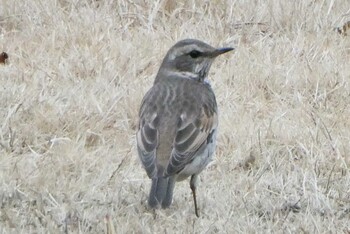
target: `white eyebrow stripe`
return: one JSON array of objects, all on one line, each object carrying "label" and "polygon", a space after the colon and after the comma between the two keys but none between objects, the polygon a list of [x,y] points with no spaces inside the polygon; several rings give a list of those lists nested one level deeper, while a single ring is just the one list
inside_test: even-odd
[{"label": "white eyebrow stripe", "polygon": [[187,45],[181,48],[177,48],[176,50],[173,50],[169,57],[170,60],[174,60],[177,57],[186,53],[188,53],[193,50],[197,50],[201,52],[202,50],[197,46],[199,45],[191,44],[189,45]]}]

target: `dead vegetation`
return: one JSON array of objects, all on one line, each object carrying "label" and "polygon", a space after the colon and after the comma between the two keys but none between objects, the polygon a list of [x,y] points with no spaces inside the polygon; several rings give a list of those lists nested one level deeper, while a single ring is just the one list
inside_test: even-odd
[{"label": "dead vegetation", "polygon": [[[0,51],[6,51],[8,58],[5,64],[0,65],[0,233],[7,233],[265,233],[269,232],[318,233],[349,233],[350,205],[350,74],[350,41],[342,26],[348,21],[350,4],[345,1],[210,1],[96,1],[17,1],[0,0]],[[217,96],[220,113],[218,147],[215,160],[202,175],[198,195],[201,217],[197,219],[193,213],[191,194],[187,181],[177,184],[174,203],[170,209],[153,212],[147,208],[146,200],[150,183],[138,160],[135,148],[135,132],[138,108],[142,97],[151,85],[166,50],[177,41],[185,38],[196,38],[218,46],[235,46],[235,52],[216,61],[211,70],[212,84]],[[332,30],[338,26],[344,33],[340,35]]]}]

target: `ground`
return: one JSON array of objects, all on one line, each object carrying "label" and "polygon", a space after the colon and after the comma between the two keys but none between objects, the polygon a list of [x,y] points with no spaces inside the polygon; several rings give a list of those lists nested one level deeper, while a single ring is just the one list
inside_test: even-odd
[{"label": "ground", "polygon": [[[6,63],[0,65],[0,233],[345,233],[350,233],[350,36],[336,29],[349,21],[350,1],[282,1],[270,0],[206,1],[78,0],[0,0],[0,51],[9,54]],[[236,51],[220,56],[213,65],[209,77],[217,98],[219,110],[218,146],[215,159],[201,175],[198,191],[200,218],[195,217],[189,181],[176,183],[173,206],[165,210],[150,210],[146,204],[150,182],[138,159],[135,140],[139,108],[142,97],[151,86],[158,68],[167,50],[177,41],[186,38],[197,38],[217,47],[234,46]]]}]

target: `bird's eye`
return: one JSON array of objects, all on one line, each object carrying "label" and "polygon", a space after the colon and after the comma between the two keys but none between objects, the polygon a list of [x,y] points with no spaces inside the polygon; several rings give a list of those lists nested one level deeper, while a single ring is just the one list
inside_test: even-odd
[{"label": "bird's eye", "polygon": [[198,58],[201,54],[201,52],[196,50],[192,50],[189,54],[191,57],[192,58]]}]

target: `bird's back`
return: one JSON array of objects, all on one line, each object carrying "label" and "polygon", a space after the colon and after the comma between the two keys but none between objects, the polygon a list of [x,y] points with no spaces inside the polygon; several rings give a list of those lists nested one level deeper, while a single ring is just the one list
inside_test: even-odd
[{"label": "bird's back", "polygon": [[156,112],[157,118],[156,122],[159,140],[156,152],[156,163],[158,171],[158,176],[163,173],[163,171],[168,164],[177,132],[179,123],[183,117],[191,119],[194,118],[200,118],[203,107],[209,111],[216,112],[217,110],[215,96],[211,88],[208,84],[191,79],[171,77],[169,76],[162,79],[154,84],[154,85],[148,92],[144,98],[140,111],[140,118],[149,121],[153,118]]}]

